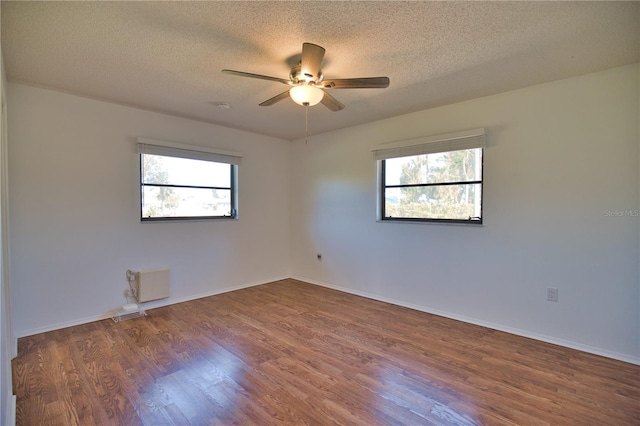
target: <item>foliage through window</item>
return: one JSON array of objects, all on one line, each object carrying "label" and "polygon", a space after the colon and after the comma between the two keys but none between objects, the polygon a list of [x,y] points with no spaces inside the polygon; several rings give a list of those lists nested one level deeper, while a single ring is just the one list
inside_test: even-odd
[{"label": "foliage through window", "polygon": [[218,162],[187,158],[140,153],[141,195],[141,220],[209,219],[218,218],[235,218],[237,214],[235,203],[236,165]]},{"label": "foliage through window", "polygon": [[381,220],[440,221],[470,223],[482,223],[482,161],[483,148],[476,148],[391,158],[381,160]]}]

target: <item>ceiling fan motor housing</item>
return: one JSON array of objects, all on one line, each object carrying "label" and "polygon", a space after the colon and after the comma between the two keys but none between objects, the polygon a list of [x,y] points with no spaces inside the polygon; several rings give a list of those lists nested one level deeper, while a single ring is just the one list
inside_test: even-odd
[{"label": "ceiling fan motor housing", "polygon": [[304,84],[302,83],[311,84],[319,84],[323,80],[324,76],[321,69],[318,70],[318,75],[316,76],[307,73],[303,73],[301,67],[301,63],[291,68],[290,74],[289,76],[293,84]]}]

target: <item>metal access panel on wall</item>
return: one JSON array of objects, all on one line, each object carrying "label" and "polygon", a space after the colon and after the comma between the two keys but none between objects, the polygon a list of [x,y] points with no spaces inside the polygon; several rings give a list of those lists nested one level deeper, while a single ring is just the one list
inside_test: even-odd
[{"label": "metal access panel on wall", "polygon": [[138,302],[145,302],[169,297],[169,268],[159,269],[143,271],[138,271]]}]

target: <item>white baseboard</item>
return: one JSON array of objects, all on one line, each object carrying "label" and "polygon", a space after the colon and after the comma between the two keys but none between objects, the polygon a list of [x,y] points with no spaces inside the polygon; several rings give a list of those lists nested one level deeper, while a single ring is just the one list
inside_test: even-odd
[{"label": "white baseboard", "polygon": [[[220,294],[264,284],[289,278],[287,275],[282,277],[276,277],[263,281],[252,282],[219,289],[207,292],[179,298],[173,298],[163,299],[155,301],[143,303],[142,305],[145,310],[152,309],[175,304]],[[115,310],[93,316],[76,319],[56,324],[16,332],[16,356],[17,354],[17,338],[29,336],[65,328],[73,326],[85,324],[111,318],[116,312]]]},{"label": "white baseboard", "polygon": [[16,407],[17,399],[16,395],[12,395],[10,396],[10,400],[8,403],[8,411],[5,418],[6,424],[8,426],[15,426],[16,422]]},{"label": "white baseboard", "polygon": [[367,298],[405,307],[432,314],[504,332],[581,351],[637,365],[640,365],[640,357],[635,357],[575,342],[531,332],[524,330],[490,322],[451,313],[403,301],[385,297],[370,293],[358,291],[347,288],[326,283],[300,276],[294,276],[291,278],[312,284],[321,286]]},{"label": "white baseboard", "polygon": [[[282,276],[256,282],[247,283],[185,297],[164,299],[143,304],[145,310],[166,306],[251,287],[290,278],[325,287],[351,294],[401,306],[432,314],[480,326],[569,348],[633,364],[640,365],[640,358],[614,352],[580,343],[552,337],[478,319],[442,311],[428,307],[365,292],[358,291],[343,287],[326,283],[300,276]],[[111,318],[115,311],[111,311],[99,315],[82,318],[53,325],[21,331],[16,334],[14,353],[17,355],[17,338],[33,335],[73,326]]]},{"label": "white baseboard", "polygon": [[163,299],[156,301],[148,302],[143,304],[144,309],[152,309],[160,307],[189,301],[212,296],[233,291],[265,284],[290,278],[287,276],[283,277],[278,277],[262,281],[247,283],[203,293],[175,299]]}]

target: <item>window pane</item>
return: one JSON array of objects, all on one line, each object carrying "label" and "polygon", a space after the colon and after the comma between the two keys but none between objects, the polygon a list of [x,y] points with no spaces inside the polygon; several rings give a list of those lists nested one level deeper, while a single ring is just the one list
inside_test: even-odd
[{"label": "window pane", "polygon": [[142,154],[143,164],[143,183],[166,184],[192,186],[230,187],[231,165],[223,163],[153,155],[147,154]]},{"label": "window pane", "polygon": [[386,188],[385,193],[385,218],[408,218],[468,220],[472,217],[479,217],[481,213],[481,184],[462,184],[460,185],[448,185],[424,187],[396,188]]},{"label": "window pane", "polygon": [[177,188],[153,187],[145,186],[142,193],[143,201],[143,206],[142,217],[185,217],[208,216],[231,216],[231,190],[188,188]]},{"label": "window pane", "polygon": [[477,181],[481,180],[481,158],[482,148],[463,150],[396,158],[385,160],[385,185],[394,185]]}]

